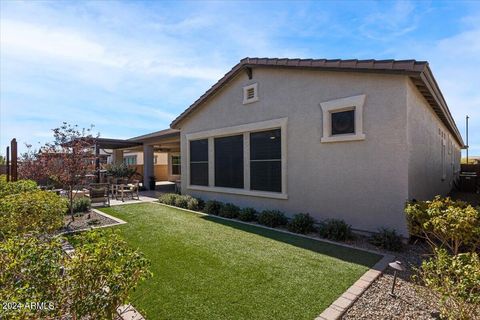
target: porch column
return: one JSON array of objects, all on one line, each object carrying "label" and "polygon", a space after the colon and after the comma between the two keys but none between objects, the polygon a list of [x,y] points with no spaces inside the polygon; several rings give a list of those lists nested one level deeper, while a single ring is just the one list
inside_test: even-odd
[{"label": "porch column", "polygon": [[143,145],[143,156],[144,160],[143,173],[143,183],[144,187],[149,188],[149,183],[151,175],[152,176],[154,176],[154,153],[153,146],[147,145]]},{"label": "porch column", "polygon": [[117,165],[119,165],[123,163],[123,150],[114,149],[112,155],[112,164]]}]

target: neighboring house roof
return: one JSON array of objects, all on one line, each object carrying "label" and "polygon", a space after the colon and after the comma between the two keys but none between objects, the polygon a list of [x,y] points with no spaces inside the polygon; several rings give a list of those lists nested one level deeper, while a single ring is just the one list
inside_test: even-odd
[{"label": "neighboring house roof", "polygon": [[246,70],[250,75],[253,67],[279,68],[312,69],[328,71],[366,72],[371,73],[400,74],[409,76],[419,91],[424,97],[461,146],[464,147],[464,143],[443,96],[437,83],[426,61],[406,60],[359,60],[355,59],[347,60],[335,59],[331,60],[327,59],[304,59],[272,58],[247,58],[243,59],[236,65],[170,124],[172,128],[180,128],[179,123],[193,112],[197,110],[206,100],[215,94],[239,73]]},{"label": "neighboring house roof", "polygon": [[157,138],[165,138],[178,136],[180,135],[180,131],[175,129],[165,129],[163,130],[162,130],[147,134],[135,137],[128,139],[128,141],[134,141],[141,142],[148,139]]}]

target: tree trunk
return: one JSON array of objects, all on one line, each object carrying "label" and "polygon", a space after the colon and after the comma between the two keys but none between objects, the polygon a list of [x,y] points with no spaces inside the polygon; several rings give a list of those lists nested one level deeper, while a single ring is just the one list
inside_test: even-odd
[{"label": "tree trunk", "polygon": [[74,216],[73,199],[73,189],[71,185],[69,188],[70,193],[69,191],[70,210],[70,212],[72,221],[74,221]]}]

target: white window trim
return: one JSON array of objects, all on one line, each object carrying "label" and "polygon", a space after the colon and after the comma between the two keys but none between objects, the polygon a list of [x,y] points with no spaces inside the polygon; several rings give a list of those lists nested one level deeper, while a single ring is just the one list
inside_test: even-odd
[{"label": "white window trim", "polygon": [[[270,120],[242,125],[186,134],[187,146],[186,154],[187,172],[185,181],[187,182],[187,189],[194,190],[242,195],[260,197],[279,199],[288,199],[287,186],[287,118]],[[281,130],[282,187],[282,193],[264,191],[250,190],[250,144],[249,137],[252,132],[262,131],[278,128]],[[225,136],[237,135],[235,134],[243,134],[244,140],[244,189],[219,187],[214,186],[215,177],[214,162],[214,138]],[[209,186],[199,186],[190,184],[190,140],[208,139],[209,143],[208,151],[209,173]]]},{"label": "white window trim", "polygon": [[[255,102],[259,100],[258,93],[258,83],[253,83],[255,84],[248,85],[244,87],[243,88],[243,105]],[[253,88],[254,90],[254,97],[250,99],[246,98],[248,97],[248,90]]]},{"label": "white window trim", "polygon": [[[332,100],[320,103],[323,115],[323,135],[321,139],[322,144],[323,143],[353,141],[365,140],[365,135],[363,132],[363,108],[366,96],[364,93],[363,95],[359,95],[350,97]],[[355,110],[355,133],[349,134],[332,135],[331,120],[332,122],[331,115],[335,112],[348,111],[350,110]]]}]

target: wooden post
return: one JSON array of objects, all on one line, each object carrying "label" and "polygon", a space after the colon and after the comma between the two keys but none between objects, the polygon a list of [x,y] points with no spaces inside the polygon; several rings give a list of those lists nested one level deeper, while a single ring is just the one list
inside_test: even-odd
[{"label": "wooden post", "polygon": [[6,178],[8,183],[10,180],[10,147],[6,147],[6,173],[7,177]]},{"label": "wooden post", "polygon": [[16,181],[18,180],[17,165],[18,156],[17,151],[17,142],[15,138],[11,140],[11,179],[12,181]]},{"label": "wooden post", "polygon": [[99,154],[100,156],[100,150],[97,142],[95,145],[95,163],[96,179],[96,183],[100,183],[100,159]]}]

